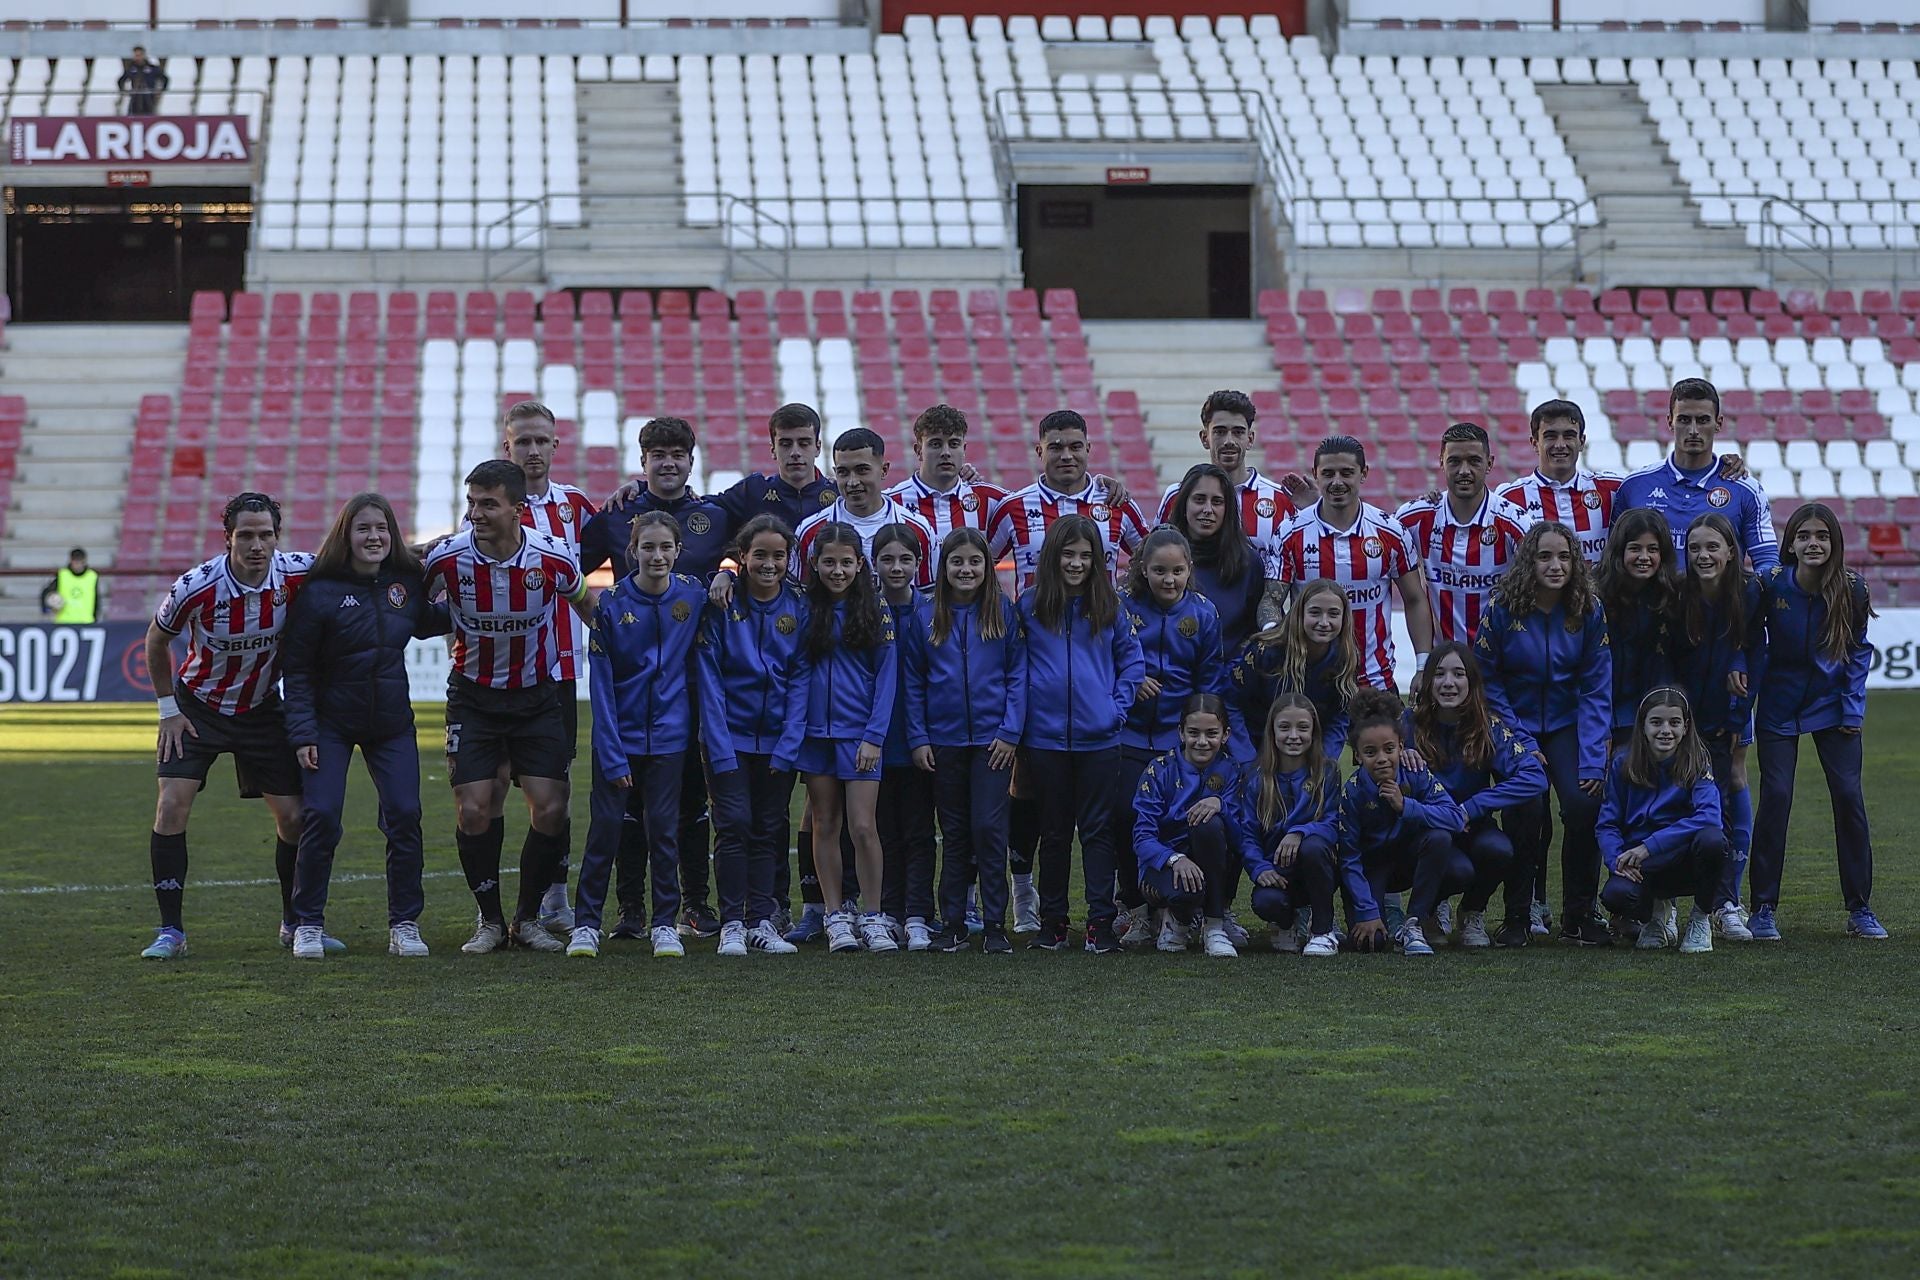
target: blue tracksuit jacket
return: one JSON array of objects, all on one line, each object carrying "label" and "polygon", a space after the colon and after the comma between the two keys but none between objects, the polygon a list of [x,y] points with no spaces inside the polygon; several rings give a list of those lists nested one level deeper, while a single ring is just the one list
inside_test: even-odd
[{"label": "blue tracksuit jacket", "polygon": [[743,586],[735,591],[727,610],[706,605],[699,640],[701,731],[710,765],[716,774],[736,770],[739,751],[791,758],[797,754],[805,729],[804,720],[790,715],[790,700],[800,663],[799,648],[808,626],[809,609],[797,585],[789,581],[772,601],[756,602]]},{"label": "blue tracksuit jacket", "polygon": [[[1761,591],[1757,578],[1746,577],[1742,586],[1747,624],[1744,633],[1726,636],[1724,616],[1717,610],[1707,609],[1701,643],[1694,646],[1686,635],[1684,616],[1676,620],[1673,630],[1673,664],[1675,681],[1683,688],[1693,706],[1698,730],[1708,736],[1731,732],[1739,739],[1745,735],[1752,713],[1754,688],[1759,678],[1765,651],[1765,629],[1760,625]],[[1728,674],[1737,671],[1749,675],[1748,696],[1732,695],[1728,689]]]},{"label": "blue tracksuit jacket", "polygon": [[655,497],[643,486],[637,498],[621,509],[604,508],[589,519],[581,534],[580,559],[583,574],[589,574],[608,561],[622,578],[635,570],[627,557],[634,521],[643,513],[657,510],[672,516],[682,527],[682,549],[675,571],[708,582],[725,557],[732,538],[727,515],[717,503],[688,490],[671,502]]},{"label": "blue tracksuit jacket", "polygon": [[614,778],[629,774],[628,757],[662,755],[682,751],[691,745],[691,715],[698,679],[694,654],[706,597],[704,586],[692,577],[676,573],[658,596],[642,590],[633,577],[622,578],[600,597],[588,646],[593,731],[592,746],[604,777]]},{"label": "blue tracksuit jacket", "polygon": [[[853,649],[839,641],[844,632],[846,604],[833,604],[833,649],[818,661],[807,654],[803,638],[791,691],[794,699],[789,713],[802,721],[806,737],[884,745],[893,710],[898,677],[893,627],[890,614],[883,604],[880,642],[867,649]],[[790,769],[794,762],[792,755],[776,755],[776,766]]]},{"label": "blue tracksuit jacket", "polygon": [[[1772,735],[1793,735],[1864,724],[1865,686],[1873,655],[1864,624],[1849,653],[1837,662],[1825,654],[1819,643],[1828,610],[1823,600],[1800,589],[1793,566],[1781,564],[1760,577],[1762,595],[1759,613],[1765,633],[1765,670],[1759,681],[1757,732]],[[1857,574],[1847,571],[1857,615],[1864,619],[1869,600],[1868,587]]]},{"label": "blue tracksuit jacket", "polygon": [[1658,766],[1660,785],[1650,788],[1635,786],[1626,778],[1624,751],[1615,756],[1609,767],[1596,830],[1602,858],[1609,871],[1614,870],[1621,852],[1643,843],[1652,854],[1663,854],[1703,832],[1719,833],[1722,828],[1720,793],[1710,772],[1704,774],[1687,789],[1675,784],[1666,765]]},{"label": "blue tracksuit jacket", "polygon": [[917,591],[912,598],[902,604],[894,604],[882,598],[882,607],[889,613],[896,642],[894,647],[895,683],[892,711],[884,744],[882,764],[885,769],[912,767],[911,748],[908,732],[906,700],[907,678],[907,647],[902,638],[912,632],[920,605],[925,597]]},{"label": "blue tracksuit jacket", "polygon": [[1484,673],[1489,704],[1505,723],[1537,740],[1569,728],[1577,728],[1580,780],[1603,778],[1610,746],[1612,673],[1610,648],[1604,612],[1596,601],[1583,625],[1573,633],[1566,630],[1564,605],[1518,619],[1496,600],[1483,618],[1473,647]]},{"label": "blue tracksuit jacket", "polygon": [[1337,827],[1337,814],[1342,788],[1337,766],[1330,762],[1325,764],[1318,791],[1310,796],[1307,790],[1308,771],[1304,768],[1277,773],[1275,780],[1282,804],[1278,819],[1269,826],[1260,820],[1260,775],[1257,768],[1243,769],[1241,806],[1247,820],[1257,831],[1256,847],[1250,850],[1244,864],[1249,877],[1256,879],[1267,871],[1277,870],[1272,858],[1281,839],[1291,833],[1323,839],[1342,857]]},{"label": "blue tracksuit jacket", "polygon": [[[1545,794],[1549,784],[1545,768],[1535,754],[1536,744],[1525,734],[1512,729],[1496,715],[1489,714],[1492,755],[1486,766],[1471,767],[1459,757],[1456,727],[1441,725],[1442,744],[1448,757],[1444,764],[1427,758],[1428,769],[1460,805],[1470,823]],[[1414,742],[1413,716],[1409,710],[1404,723],[1404,739],[1410,744]]]},{"label": "blue tracksuit jacket", "polygon": [[1672,667],[1673,622],[1663,614],[1637,603],[1623,610],[1625,617],[1608,616],[1611,687],[1612,728],[1617,731],[1632,729],[1637,707],[1648,691],[1674,679]]},{"label": "blue tracksuit jacket", "polygon": [[1135,852],[1142,867],[1163,870],[1176,854],[1187,854],[1191,837],[1186,815],[1203,798],[1218,798],[1221,803],[1220,816],[1227,831],[1228,847],[1249,864],[1259,858],[1258,832],[1244,809],[1239,767],[1222,751],[1204,768],[1195,767],[1180,750],[1161,754],[1148,764],[1133,797]]},{"label": "blue tracksuit jacket", "polygon": [[[1237,758],[1250,759],[1256,750],[1250,738],[1263,732],[1272,704],[1281,693],[1288,692],[1281,672],[1284,655],[1283,645],[1264,645],[1250,639],[1229,665],[1227,691],[1230,704],[1235,707],[1246,737],[1234,743]],[[1323,750],[1328,760],[1337,760],[1344,753],[1350,722],[1346,705],[1331,679],[1337,651],[1332,649],[1318,662],[1309,664],[1305,672],[1305,689],[1299,690],[1316,708],[1321,721]]]},{"label": "blue tracksuit jacket", "polygon": [[722,493],[711,496],[711,500],[725,513],[729,538],[756,515],[774,514],[795,531],[803,519],[833,504],[838,498],[837,488],[829,477],[818,476],[803,487],[796,489],[778,476],[754,474],[746,476]]},{"label": "blue tracksuit jacket", "polygon": [[1041,625],[1032,613],[1036,592],[1030,589],[1020,597],[1017,607],[1026,642],[1026,716],[1022,744],[1039,750],[1090,751],[1116,747],[1144,670],[1144,660],[1123,605],[1105,631],[1095,635],[1085,617],[1082,597],[1068,598],[1064,634]]},{"label": "blue tracksuit jacket", "polygon": [[1001,596],[1005,633],[992,641],[979,637],[977,605],[956,606],[952,611],[950,632],[938,646],[932,642],[933,601],[923,599],[911,629],[899,638],[907,657],[907,734],[910,747],[986,747],[996,740],[1018,744],[1026,720],[1025,639],[1013,602]]},{"label": "blue tracksuit jacket", "polygon": [[1170,607],[1164,607],[1150,597],[1122,596],[1120,605],[1142,653],[1145,676],[1159,680],[1161,688],[1157,698],[1132,703],[1122,733],[1123,746],[1152,751],[1175,750],[1179,743],[1179,726],[1183,704],[1195,693],[1226,694],[1227,668],[1222,652],[1218,610],[1206,597],[1191,589]]},{"label": "blue tracksuit jacket", "polygon": [[1397,772],[1404,803],[1398,815],[1380,797],[1378,787],[1365,769],[1357,769],[1344,786],[1336,818],[1344,877],[1356,924],[1378,919],[1382,915],[1361,867],[1368,855],[1422,830],[1431,829],[1457,833],[1465,830],[1467,820],[1464,810],[1429,771],[1413,769],[1403,764]]}]

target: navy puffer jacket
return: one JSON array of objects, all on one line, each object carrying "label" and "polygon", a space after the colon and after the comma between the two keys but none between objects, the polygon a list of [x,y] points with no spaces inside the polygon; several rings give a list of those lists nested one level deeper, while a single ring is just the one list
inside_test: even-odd
[{"label": "navy puffer jacket", "polygon": [[322,721],[332,735],[360,744],[412,733],[414,724],[404,652],[409,640],[446,634],[450,626],[447,605],[429,602],[422,578],[383,571],[375,577],[309,578],[297,597],[281,638],[280,658],[284,681],[285,716],[291,746],[317,745]]}]

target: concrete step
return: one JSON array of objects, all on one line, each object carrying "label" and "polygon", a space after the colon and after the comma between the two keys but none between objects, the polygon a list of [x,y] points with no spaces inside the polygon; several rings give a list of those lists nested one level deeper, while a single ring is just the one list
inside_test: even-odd
[{"label": "concrete step", "polygon": [[[118,505],[125,495],[124,470],[123,466],[118,475],[107,483],[83,482],[64,467],[55,475],[31,476],[24,471],[13,492],[15,512],[20,516],[57,519],[77,512],[97,512]],[[9,536],[16,531],[11,517],[8,522]]]},{"label": "concrete step", "polygon": [[124,491],[129,467],[124,447],[120,455],[38,452],[19,458],[19,470],[12,490],[17,501],[29,497],[44,498],[55,503],[72,503],[75,492],[85,490]]}]

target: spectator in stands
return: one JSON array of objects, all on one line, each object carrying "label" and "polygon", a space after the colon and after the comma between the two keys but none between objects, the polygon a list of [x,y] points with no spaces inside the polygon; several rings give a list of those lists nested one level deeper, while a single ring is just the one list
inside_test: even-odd
[{"label": "spectator in stands", "polygon": [[1723,421],[1718,390],[1704,379],[1690,378],[1676,382],[1670,393],[1669,421],[1675,447],[1668,459],[1635,472],[1620,483],[1616,498],[1617,511],[1649,506],[1665,514],[1676,539],[1676,549],[1685,555],[1685,532],[1699,516],[1714,511],[1730,519],[1754,574],[1763,574],[1780,560],[1767,497],[1754,478],[1730,479],[1712,451]]},{"label": "spectator in stands", "polygon": [[1431,596],[1436,639],[1471,644],[1496,584],[1515,554],[1531,520],[1525,511],[1490,493],[1486,481],[1495,455],[1487,432],[1475,423],[1455,423],[1442,434],[1439,454],[1446,492],[1407,502],[1394,515],[1413,537],[1423,559]]},{"label": "spectator in stands", "polygon": [[56,572],[43,596],[42,609],[55,623],[81,625],[95,623],[98,619],[101,588],[98,572],[90,568],[86,550],[76,547],[71,550],[67,565]]},{"label": "spectator in stands", "polygon": [[158,95],[169,87],[170,81],[162,65],[149,61],[144,46],[134,46],[131,57],[123,62],[123,68],[116,87],[128,94],[126,114],[138,116],[154,115],[157,111]]}]

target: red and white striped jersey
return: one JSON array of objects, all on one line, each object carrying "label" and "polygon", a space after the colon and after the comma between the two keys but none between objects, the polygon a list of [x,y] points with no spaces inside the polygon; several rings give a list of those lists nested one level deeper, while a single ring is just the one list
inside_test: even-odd
[{"label": "red and white striped jersey", "polygon": [[1423,561],[1438,640],[1471,644],[1495,586],[1515,557],[1530,521],[1524,511],[1487,491],[1475,515],[1463,522],[1454,517],[1447,495],[1408,502],[1393,517],[1410,533]]},{"label": "red and white striped jersey", "polygon": [[[1281,485],[1259,474],[1256,469],[1249,467],[1246,481],[1240,484],[1240,514],[1243,527],[1263,562],[1266,578],[1278,577],[1280,554],[1280,531],[1298,510],[1294,501]],[[1158,513],[1159,523],[1171,523],[1173,514],[1173,503],[1181,486],[1174,484],[1166,488]]]},{"label": "red and white striped jersey", "polygon": [[936,552],[948,534],[956,528],[968,527],[984,532],[993,507],[1006,497],[1006,492],[997,486],[962,480],[952,490],[942,491],[931,488],[915,473],[904,481],[886,491],[890,499],[917,514],[928,523],[933,532]]},{"label": "red and white striped jersey", "polygon": [[1578,469],[1572,478],[1563,482],[1550,480],[1538,471],[1501,488],[1497,496],[1527,512],[1529,523],[1550,519],[1566,525],[1575,532],[1581,553],[1590,564],[1598,565],[1603,557],[1615,503],[1615,495],[1624,477],[1614,473]]},{"label": "red and white striped jersey", "polygon": [[[549,535],[566,544],[578,562],[582,529],[597,509],[581,489],[551,480],[546,495],[528,495],[521,509],[521,524]],[[552,677],[557,680],[576,680],[584,677],[584,631],[582,622],[571,609],[557,608],[553,616],[552,648],[555,655]]]},{"label": "red and white striped jersey", "polygon": [[1343,586],[1350,600],[1360,661],[1359,683],[1378,688],[1394,688],[1394,661],[1391,622],[1393,584],[1403,575],[1420,570],[1419,549],[1405,528],[1379,508],[1363,502],[1350,528],[1332,529],[1321,517],[1319,502],[1302,509],[1282,530],[1281,577],[1294,584],[1324,578]]},{"label": "red and white striped jersey", "polygon": [[1119,550],[1124,549],[1130,554],[1144,541],[1148,531],[1142,514],[1132,502],[1116,506],[1107,502],[1105,488],[1092,479],[1079,494],[1061,494],[1040,481],[1007,495],[989,516],[988,536],[991,553],[996,561],[1011,553],[1015,562],[1016,594],[1033,588],[1039,552],[1048,529],[1062,516],[1081,515],[1090,518],[1100,529],[1108,572],[1117,571]]},{"label": "red and white striped jersey", "polygon": [[524,530],[520,548],[505,560],[493,561],[477,551],[470,528],[441,543],[426,559],[428,586],[444,585],[452,617],[451,660],[454,671],[482,686],[503,689],[524,689],[554,678],[552,613],[585,595],[586,587],[573,552],[560,540],[534,529]]},{"label": "red and white striped jersey", "polygon": [[855,528],[859,535],[863,551],[877,575],[877,566],[872,566],[872,545],[875,535],[886,525],[898,523],[914,529],[921,543],[921,563],[914,585],[922,587],[931,585],[933,578],[933,555],[936,544],[931,525],[917,513],[892,501],[885,503],[879,511],[869,516],[856,516],[847,510],[843,499],[804,519],[798,528],[790,561],[790,573],[802,583],[810,581],[812,550],[822,528],[829,522],[845,523]]},{"label": "red and white striped jersey", "polygon": [[275,551],[263,582],[249,588],[235,580],[226,553],[204,562],[177,579],[159,605],[154,620],[169,635],[187,634],[190,652],[173,676],[175,689],[184,689],[212,710],[228,716],[246,713],[272,696],[278,680],[277,653],[280,630],[315,558],[311,554]]}]

